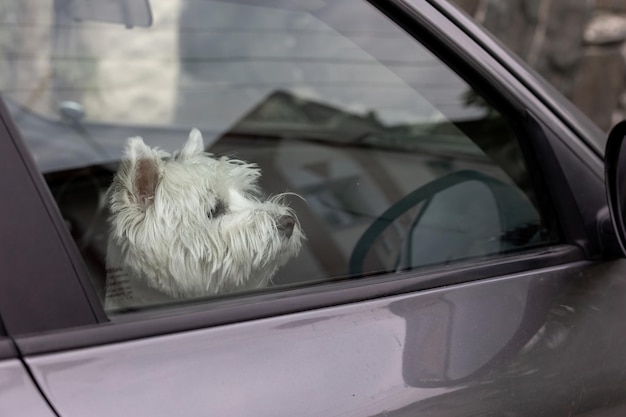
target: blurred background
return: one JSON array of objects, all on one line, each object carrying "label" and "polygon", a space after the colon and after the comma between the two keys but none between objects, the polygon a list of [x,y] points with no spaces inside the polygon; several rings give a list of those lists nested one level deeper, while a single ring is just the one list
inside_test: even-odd
[{"label": "blurred background", "polygon": [[551,83],[595,122],[601,129],[608,131],[612,125],[626,117],[626,1],[622,0],[452,0]]}]

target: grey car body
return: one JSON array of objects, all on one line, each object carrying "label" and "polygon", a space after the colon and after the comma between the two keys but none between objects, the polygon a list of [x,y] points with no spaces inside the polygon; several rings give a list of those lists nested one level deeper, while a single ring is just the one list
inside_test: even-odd
[{"label": "grey car body", "polygon": [[[0,229],[2,233],[0,296],[1,331],[0,352],[0,415],[112,416],[292,415],[373,416],[570,415],[618,416],[626,413],[626,302],[626,263],[620,259],[605,196],[602,135],[578,112],[450,4],[443,1],[394,0],[370,2],[410,35],[422,41],[433,53],[516,116],[535,157],[533,168],[541,171],[561,236],[555,243],[504,256],[335,281],[152,310],[107,317],[85,265],[26,143],[29,137],[64,135],[65,126],[14,120],[15,105],[8,101],[1,107],[0,144],[3,172],[0,178]],[[88,128],[114,134],[132,131],[132,127],[93,126]]]}]

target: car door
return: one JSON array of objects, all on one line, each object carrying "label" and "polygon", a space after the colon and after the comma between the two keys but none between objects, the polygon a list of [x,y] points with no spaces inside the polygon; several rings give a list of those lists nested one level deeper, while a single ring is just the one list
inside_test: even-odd
[{"label": "car door", "polygon": [[[114,111],[125,104],[102,88],[98,100],[115,103],[88,119],[63,97],[93,84],[45,85],[43,95],[60,93],[62,121],[20,96],[22,88],[4,92],[2,143],[10,157],[0,190],[15,197],[3,202],[3,228],[16,237],[1,260],[12,276],[0,280],[2,320],[36,386],[59,416],[182,415],[557,415],[620,414],[624,398],[623,329],[624,262],[614,258],[604,195],[602,159],[584,127],[557,108],[517,65],[453,10],[434,2],[277,2],[182,2],[175,15],[183,25],[176,33],[178,53],[188,57],[177,70],[175,106],[169,107],[172,123],[159,126],[160,112],[142,128],[140,120]],[[124,137],[140,134],[166,147],[190,125],[209,118],[207,125],[216,129],[208,150],[256,162],[263,168],[263,187],[271,193],[292,188],[307,201],[292,203],[309,240],[299,256],[278,273],[273,286],[256,291],[115,311],[103,309],[103,243],[106,239],[105,213],[100,198],[116,168]],[[122,60],[118,71],[132,72],[134,48],[121,58],[108,48],[107,32],[97,25],[71,29],[96,35],[99,47],[112,53],[98,69]],[[151,2],[157,35],[171,30],[167,2]],[[224,65],[226,40],[251,56]],[[164,74],[171,74],[159,48],[155,52]],[[131,92],[122,98],[132,104],[144,102]],[[51,61],[72,62],[70,50]],[[252,48],[270,39],[268,50]],[[77,40],[61,30],[56,36]]]},{"label": "car door", "polygon": [[2,388],[0,391],[0,410],[4,415],[19,414],[25,414],[35,416],[47,417],[55,415],[45,399],[34,383],[26,367],[17,357],[16,352],[10,339],[3,337],[0,341],[0,385]]}]

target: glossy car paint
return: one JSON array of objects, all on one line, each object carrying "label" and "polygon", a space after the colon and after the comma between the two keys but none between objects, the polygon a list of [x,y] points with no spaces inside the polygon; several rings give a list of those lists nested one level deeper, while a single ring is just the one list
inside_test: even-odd
[{"label": "glossy car paint", "polygon": [[56,415],[50,408],[33,382],[30,376],[21,361],[14,359],[8,360],[0,361],[0,415],[4,416],[19,415],[37,417],[55,417]]},{"label": "glossy car paint", "polygon": [[250,416],[300,415],[305,416],[441,415],[454,416],[481,415],[577,415],[599,409],[618,412],[626,400],[626,338],[622,325],[626,307],[622,299],[626,288],[625,261],[618,261],[594,266],[585,262],[452,287],[286,316],[26,359],[46,395],[56,404],[62,416],[170,416],[227,415]]}]

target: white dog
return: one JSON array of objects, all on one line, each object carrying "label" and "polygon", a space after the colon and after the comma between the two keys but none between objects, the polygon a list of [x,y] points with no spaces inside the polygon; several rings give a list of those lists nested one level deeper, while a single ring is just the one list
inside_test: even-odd
[{"label": "white dog", "polygon": [[260,200],[257,182],[261,173],[256,165],[225,158],[216,159],[205,152],[201,133],[194,128],[181,151],[172,155],[156,148],[149,148],[140,137],[129,138],[125,157],[107,193],[110,211],[110,232],[107,255],[106,309],[147,305],[175,299],[197,297],[264,287],[279,268],[299,252],[303,235],[294,211],[283,204],[285,194],[275,196],[266,201]]}]

